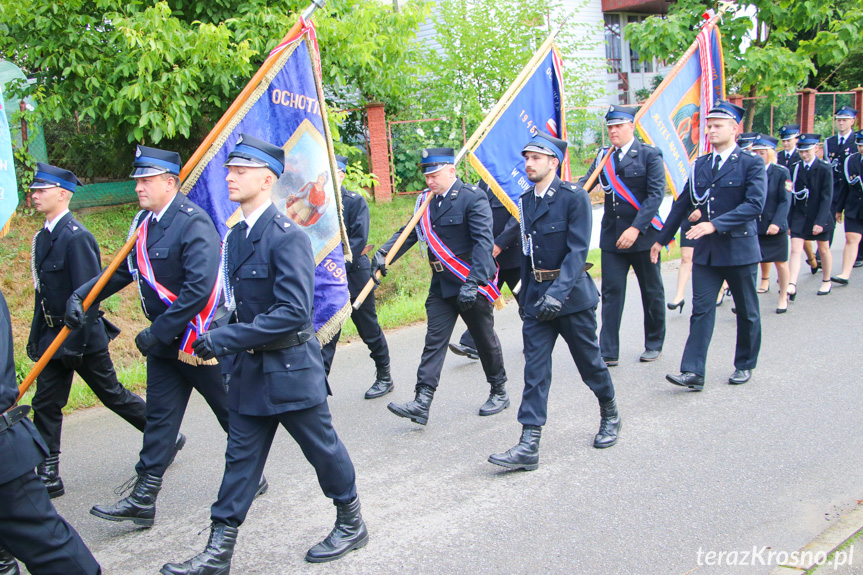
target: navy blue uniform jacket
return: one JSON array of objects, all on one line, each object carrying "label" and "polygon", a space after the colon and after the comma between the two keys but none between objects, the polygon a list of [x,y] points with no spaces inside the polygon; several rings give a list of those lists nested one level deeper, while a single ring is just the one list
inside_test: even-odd
[{"label": "navy blue uniform jacket", "polygon": [[[844,211],[846,216],[855,219],[863,219],[863,188],[860,178],[863,173],[863,156],[859,153],[854,153],[847,158],[844,165],[844,170],[845,184],[840,192],[840,196],[837,202],[837,213]],[[838,192],[834,189],[834,194]]]},{"label": "navy blue uniform jacket", "polygon": [[246,351],[276,341],[311,324],[313,315],[314,282],[315,264],[309,236],[271,204],[255,223],[247,238],[241,238],[245,231],[231,232],[227,244],[227,269],[237,309],[230,324],[209,331],[214,348],[226,363],[222,370],[231,374],[228,396],[228,406],[244,415],[263,416],[304,409],[318,405],[325,401],[329,391],[317,338],[313,337],[304,343],[290,348],[250,353]]},{"label": "navy blue uniform jacket", "polygon": [[534,263],[538,269],[551,270],[560,269],[560,275],[552,281],[538,282],[534,280],[530,256],[523,256],[521,277],[522,287],[518,296],[520,306],[528,317],[536,317],[538,310],[535,304],[546,293],[564,303],[560,315],[570,314],[597,306],[599,299],[599,293],[593,280],[584,269],[588,255],[592,226],[592,208],[589,195],[583,188],[555,177],[544,197],[538,205],[533,186],[521,196],[520,201],[522,207],[524,234],[532,239]]},{"label": "navy blue uniform jacket", "polygon": [[[370,223],[370,217],[368,205],[361,194],[348,190],[342,185],[341,192],[344,224],[348,235],[350,248],[352,256],[352,262],[346,264],[346,269],[350,291],[354,293],[361,291],[369,279],[370,262],[367,255],[361,255],[368,242]],[[356,273],[362,270],[366,273]]]},{"label": "navy blue uniform jacket", "polygon": [[[643,144],[635,138],[628,152],[615,166],[615,173],[630,190],[642,207],[638,210],[626,201],[621,199],[614,193],[606,193],[600,236],[600,248],[607,251],[622,253],[649,251],[656,240],[657,230],[651,225],[651,221],[657,214],[663,199],[666,185],[664,165],[661,154],[655,147]],[[617,249],[616,244],[622,233],[631,227],[635,227],[640,233],[633,245],[626,249]],[[597,162],[595,158],[586,174],[578,180],[579,186],[583,186],[595,169]],[[600,173],[601,185],[607,189],[610,185],[606,180],[605,173]]]},{"label": "navy blue uniform jacket", "polygon": [[840,147],[838,141],[838,135],[831,136],[824,142],[824,159],[832,166],[833,182],[833,199],[831,203],[831,212],[835,214],[843,211],[837,206],[842,197],[848,193],[845,189],[847,184],[844,173],[844,167],[846,159],[857,151],[854,134],[853,130]]},{"label": "navy blue uniform jacket", "polygon": [[768,189],[763,211],[758,220],[758,235],[765,235],[770,225],[774,224],[779,227],[779,234],[787,232],[788,228],[788,219],[791,203],[791,194],[786,185],[790,186],[791,176],[786,168],[777,164],[770,164],[767,169]]},{"label": "navy blue uniform jacket", "polygon": [[492,214],[493,222],[492,232],[494,239],[494,245],[499,246],[502,250],[496,259],[499,269],[509,269],[521,267],[521,249],[519,225],[518,221],[498,198],[488,185],[484,181],[480,181],[477,187],[486,193]]},{"label": "navy blue uniform jacket", "polygon": [[737,266],[761,262],[761,252],[758,238],[757,219],[763,211],[767,190],[767,177],[762,158],[736,147],[714,177],[712,173],[712,154],[706,154],[698,158],[693,168],[696,190],[699,196],[709,191],[705,204],[697,206],[692,192],[690,179],[675,202],[662,230],[657,237],[657,242],[664,246],[670,242],[685,217],[696,207],[702,211],[701,222],[710,221],[716,228],[716,232],[700,237],[694,248],[693,262],[700,265],[718,266]]},{"label": "navy blue uniform jacket", "polygon": [[[492,255],[493,243],[491,209],[486,195],[474,186],[465,184],[457,177],[455,182],[438,209],[437,205],[438,199],[434,197],[429,208],[433,230],[437,233],[443,243],[457,256],[466,260],[471,267],[469,277],[476,279],[479,285],[486,285],[494,278],[496,269]],[[463,282],[445,267],[443,272],[433,274],[430,286],[430,292],[445,298],[457,296]],[[415,228],[409,235],[393,261],[399,258],[419,240]],[[405,227],[405,225],[386,242],[382,249],[388,253]],[[434,258],[429,250],[430,260]]]},{"label": "navy blue uniform jacket", "polygon": [[[29,418],[25,418],[0,434],[0,459],[3,463],[0,467],[0,485],[7,483],[33,470],[48,454],[48,450],[35,427]],[[5,298],[0,291],[0,365],[0,414],[14,405],[18,395],[10,315]]]},{"label": "navy blue uniform jacket", "polygon": [[829,163],[816,157],[808,171],[802,161],[797,164],[795,186],[795,190],[799,192],[808,187],[809,191],[808,199],[802,200],[792,199],[792,207],[789,219],[789,225],[791,232],[797,235],[806,236],[812,235],[812,229],[815,224],[819,225],[826,231],[832,229],[835,223],[834,212],[832,205],[833,191],[833,180],[832,171]]},{"label": "navy blue uniform jacket", "polygon": [[[35,292],[34,311],[29,338],[40,356],[45,352],[63,327],[62,318],[65,312],[66,303],[73,291],[99,274],[101,269],[100,252],[95,238],[70,212],[64,215],[50,233],[46,228],[41,231],[36,243],[34,264],[39,278],[40,286]],[[117,328],[100,317],[98,304],[94,304],[87,312],[84,328],[70,332],[55,358],[59,358],[64,351],[87,354],[106,349],[110,340],[120,333]],[[45,318],[45,311],[56,320],[52,320],[53,327],[49,327]]]},{"label": "navy blue uniform jacket", "polygon": [[[155,291],[141,278],[140,284],[145,315],[152,323],[150,331],[161,342],[149,351],[153,356],[176,359],[188,322],[204,308],[213,290],[219,271],[221,240],[210,217],[182,193],[178,193],[165,213],[157,223],[149,225],[147,246],[150,260],[157,280],[178,297],[170,307],[161,301]],[[105,299],[133,281],[133,277],[127,265],[121,265],[101,293],[99,299]],[[132,267],[138,269],[137,259],[134,248],[130,255]],[[138,226],[153,214],[146,210],[139,219]]]},{"label": "navy blue uniform jacket", "polygon": [[796,148],[790,156],[788,154],[785,150],[780,150],[777,154],[777,163],[787,168],[791,172],[793,164],[802,161]]}]

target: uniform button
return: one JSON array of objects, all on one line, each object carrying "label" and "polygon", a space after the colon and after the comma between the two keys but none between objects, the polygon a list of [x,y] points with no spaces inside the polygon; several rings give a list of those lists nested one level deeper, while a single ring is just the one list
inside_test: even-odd
[{"label": "uniform button", "polygon": [[285,365],[286,368],[290,368],[291,367],[290,364],[285,364]]},{"label": "uniform button", "polygon": [[240,277],[239,279],[239,277],[235,277],[235,281],[234,279],[235,282],[239,282]]},{"label": "uniform button", "polygon": [[239,305],[243,305],[243,301],[241,301],[240,300]]},{"label": "uniform button", "polygon": [[253,270],[252,273],[252,275],[256,275],[256,270]]},{"label": "uniform button", "polygon": [[711,197],[711,200],[715,200],[716,198],[715,197]]}]

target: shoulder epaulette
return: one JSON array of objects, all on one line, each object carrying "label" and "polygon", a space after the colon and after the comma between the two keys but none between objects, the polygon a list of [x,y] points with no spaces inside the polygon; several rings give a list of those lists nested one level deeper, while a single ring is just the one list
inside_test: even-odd
[{"label": "shoulder epaulette", "polygon": [[283,232],[287,232],[287,229],[291,227],[291,223],[290,219],[278,212],[273,219],[273,223],[275,227]]}]

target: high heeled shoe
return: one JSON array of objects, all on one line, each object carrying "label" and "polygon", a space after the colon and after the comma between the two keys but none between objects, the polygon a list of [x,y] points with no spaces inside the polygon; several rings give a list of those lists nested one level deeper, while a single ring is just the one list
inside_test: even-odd
[{"label": "high heeled shoe", "polygon": [[722,291],[719,298],[716,303],[716,307],[720,307],[722,304],[727,293],[726,291]]},{"label": "high heeled shoe", "polygon": [[814,275],[817,273],[820,268],[820,264],[817,260],[815,256],[813,256],[807,260],[807,262],[811,269],[811,274]]},{"label": "high heeled shoe", "polygon": [[682,314],[684,306],[685,306],[685,299],[677,303],[667,303],[667,309],[672,311],[679,308],[679,312]]},{"label": "high heeled shoe", "polygon": [[768,282],[767,287],[763,289],[759,286],[756,291],[758,294],[764,294],[769,292],[770,291],[770,287],[769,280],[767,280]]},{"label": "high heeled shoe", "polygon": [[792,293],[788,292],[787,296],[789,301],[795,301],[797,293],[796,291],[796,284],[794,283],[790,283],[787,285],[795,287],[795,292]]},{"label": "high heeled shoe", "polygon": [[821,289],[818,290],[817,293],[818,296],[829,295],[832,290],[832,283],[828,280],[826,281],[822,281],[822,288],[824,283],[828,284],[828,289],[825,291]]}]

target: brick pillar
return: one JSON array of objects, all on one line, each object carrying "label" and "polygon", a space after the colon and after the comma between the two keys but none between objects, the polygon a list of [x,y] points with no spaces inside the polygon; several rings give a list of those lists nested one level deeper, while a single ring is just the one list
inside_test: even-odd
[{"label": "brick pillar", "polygon": [[744,106],[743,101],[743,96],[739,94],[731,94],[729,95],[728,96],[728,101],[732,104],[742,107]]},{"label": "brick pillar", "polygon": [[810,88],[804,88],[799,98],[798,115],[802,133],[812,133],[814,129],[815,113],[815,103],[817,91]]},{"label": "brick pillar", "polygon": [[854,108],[859,111],[856,120],[856,129],[860,130],[861,126],[861,121],[863,121],[863,101],[863,87],[858,87],[853,89],[854,95]]},{"label": "brick pillar", "polygon": [[392,194],[387,127],[384,104],[380,103],[369,103],[367,107],[367,115],[369,136],[370,170],[377,177],[378,183],[374,188],[374,197],[376,202],[391,202]]}]

